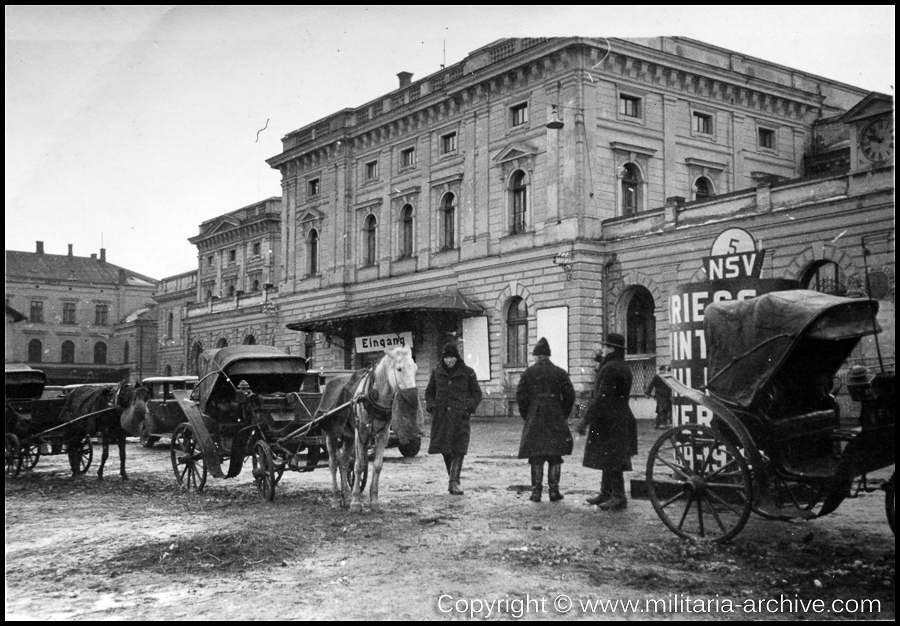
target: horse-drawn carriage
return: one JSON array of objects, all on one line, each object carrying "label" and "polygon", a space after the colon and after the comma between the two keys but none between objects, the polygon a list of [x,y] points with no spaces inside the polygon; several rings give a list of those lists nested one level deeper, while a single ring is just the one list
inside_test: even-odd
[{"label": "horse-drawn carriage", "polygon": [[[742,530],[752,511],[768,519],[808,519],[832,513],[842,501],[876,489],[866,479],[867,473],[892,467],[895,461],[894,371],[879,371],[871,380],[863,366],[853,366],[848,373],[848,391],[859,410],[858,419],[842,416],[834,396],[836,376],[862,338],[881,332],[876,321],[877,301],[842,298],[805,290],[772,293],[741,302],[721,302],[708,306],[704,315],[709,367],[705,393],[685,386],[669,374],[663,379],[677,394],[706,409],[713,416],[704,423],[678,425],[662,434],[650,451],[646,471],[648,495],[663,523],[678,536],[727,541]],[[889,525],[894,528],[894,473],[882,486]]]},{"label": "horse-drawn carriage", "polygon": [[9,365],[5,365],[5,409],[6,477],[17,477],[23,468],[29,470],[36,466],[41,456],[64,454],[69,455],[73,473],[80,474],[87,472],[93,459],[93,448],[90,436],[86,433],[73,434],[73,418],[63,413],[66,398],[61,392],[49,397],[42,397],[46,384],[46,375],[41,371],[25,365]]}]

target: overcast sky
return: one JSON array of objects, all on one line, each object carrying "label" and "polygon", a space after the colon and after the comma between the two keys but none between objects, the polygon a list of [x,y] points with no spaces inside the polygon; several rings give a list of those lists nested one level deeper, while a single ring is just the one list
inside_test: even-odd
[{"label": "overcast sky", "polygon": [[853,5],[805,7],[629,6],[446,7],[354,6],[251,7],[155,6],[6,6],[6,250],[35,251],[35,241],[43,241],[48,254],[66,254],[71,243],[77,256],[87,256],[105,246],[109,262],[158,279],[196,269],[196,248],[187,241],[205,220],[272,196],[281,196],[280,177],[264,160],[280,153],[283,135],[346,107],[356,107],[396,89],[400,70],[412,72],[415,81],[463,59],[468,53],[504,36],[686,36],[866,89],[893,94],[895,68],[894,7]]}]

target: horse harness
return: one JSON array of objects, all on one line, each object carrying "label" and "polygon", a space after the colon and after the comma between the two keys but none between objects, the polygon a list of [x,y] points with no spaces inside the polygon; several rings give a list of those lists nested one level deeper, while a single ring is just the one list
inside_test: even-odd
[{"label": "horse harness", "polygon": [[362,404],[370,416],[376,421],[381,423],[380,428],[373,428],[373,435],[377,435],[383,432],[388,426],[392,417],[392,409],[390,405],[386,407],[378,403],[379,397],[378,391],[373,387],[374,379],[374,369],[370,369],[365,375],[360,385],[360,390],[356,397],[357,402]]}]

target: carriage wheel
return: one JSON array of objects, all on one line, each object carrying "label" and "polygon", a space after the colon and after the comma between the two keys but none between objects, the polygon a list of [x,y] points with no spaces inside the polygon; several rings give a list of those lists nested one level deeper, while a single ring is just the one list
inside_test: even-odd
[{"label": "carriage wheel", "polygon": [[193,490],[200,492],[204,488],[207,476],[207,470],[202,452],[190,425],[185,423],[178,426],[172,436],[170,451],[172,465],[176,480],[183,489],[188,491]]},{"label": "carriage wheel", "polygon": [[80,475],[86,473],[90,467],[93,457],[93,443],[90,436],[85,436],[81,441],[77,450],[75,451],[77,455],[77,469],[73,470],[75,474]]},{"label": "carriage wheel", "polygon": [[884,485],[885,495],[885,507],[887,518],[891,529],[895,534],[895,473],[892,473],[890,480]]},{"label": "carriage wheel", "polygon": [[40,456],[40,443],[27,443],[22,445],[21,449],[22,463],[22,468],[28,470],[33,469],[38,463]]},{"label": "carriage wheel", "polygon": [[649,453],[646,476],[647,487],[652,505],[663,522],[671,531],[683,538],[701,538],[721,542],[727,541],[737,535],[747,522],[753,499],[753,486],[748,464],[737,448],[706,426],[697,424],[687,424],[667,430],[656,442]]},{"label": "carriage wheel", "polygon": [[15,478],[20,473],[23,462],[19,440],[17,436],[10,433],[6,433],[5,438],[5,466],[6,464],[5,475],[8,478]]},{"label": "carriage wheel", "polygon": [[274,461],[271,449],[268,443],[261,439],[254,445],[252,461],[253,469],[253,475],[258,494],[262,499],[270,502],[274,500],[276,481],[276,473]]},{"label": "carriage wheel", "polygon": [[147,448],[151,448],[159,441],[159,437],[152,436],[149,422],[145,419],[142,423],[139,437],[142,447]]}]

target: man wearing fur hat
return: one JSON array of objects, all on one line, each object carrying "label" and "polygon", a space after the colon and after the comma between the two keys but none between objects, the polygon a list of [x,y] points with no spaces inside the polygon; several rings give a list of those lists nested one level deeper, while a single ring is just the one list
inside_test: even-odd
[{"label": "man wearing fur hat", "polygon": [[602,362],[600,366],[593,400],[578,428],[578,433],[584,435],[589,426],[583,463],[585,467],[602,470],[601,490],[599,494],[587,500],[589,504],[599,505],[601,510],[620,510],[627,507],[624,482],[624,472],[632,470],[631,457],[637,454],[637,429],[636,420],[629,406],[629,400],[632,383],[631,370],[625,362],[625,337],[616,333],[609,333],[604,341]]},{"label": "man wearing fur hat", "polygon": [[427,412],[432,415],[431,436],[428,454],[442,454],[449,477],[449,493],[453,495],[463,495],[460,485],[460,476],[463,459],[468,449],[471,429],[470,424],[470,416],[474,413],[482,398],[482,394],[475,371],[464,364],[455,343],[449,342],[442,348],[441,361],[432,372],[425,394]]},{"label": "man wearing fur hat", "polygon": [[540,502],[542,494],[543,470],[544,462],[548,463],[548,475],[549,499],[554,502],[564,498],[559,489],[561,473],[562,456],[572,454],[573,442],[567,421],[575,402],[575,390],[567,372],[550,361],[551,352],[549,344],[545,338],[541,338],[532,352],[536,362],[525,370],[520,378],[516,396],[519,412],[525,421],[518,455],[520,459],[528,458],[531,468],[532,502]]}]

